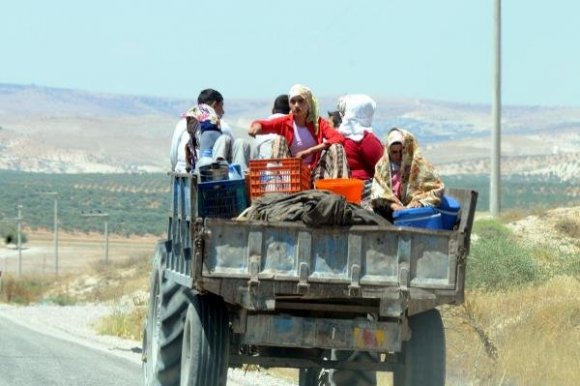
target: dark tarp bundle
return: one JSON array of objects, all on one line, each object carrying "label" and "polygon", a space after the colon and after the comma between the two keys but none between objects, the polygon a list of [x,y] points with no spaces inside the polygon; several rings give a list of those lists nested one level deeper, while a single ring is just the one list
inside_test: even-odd
[{"label": "dark tarp bundle", "polygon": [[303,221],[306,225],[314,227],[329,225],[347,226],[356,225],[371,225],[392,226],[387,220],[380,216],[355,204],[348,203],[342,196],[324,190],[308,190],[287,195],[278,193],[267,194],[255,200],[250,208],[240,215],[240,219],[249,220],[256,220],[273,222],[292,221]]}]

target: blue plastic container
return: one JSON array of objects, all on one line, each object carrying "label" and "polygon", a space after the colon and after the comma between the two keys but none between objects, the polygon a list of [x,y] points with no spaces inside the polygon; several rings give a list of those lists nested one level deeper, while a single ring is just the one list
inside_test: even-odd
[{"label": "blue plastic container", "polygon": [[458,219],[460,210],[460,205],[458,201],[454,198],[449,196],[444,195],[441,201],[440,208],[439,206],[438,210],[441,214],[442,218],[442,223],[443,229],[452,230],[454,227]]},{"label": "blue plastic container", "polygon": [[242,172],[241,166],[238,164],[230,164],[229,167],[229,180],[235,180],[244,179]]},{"label": "blue plastic container", "polygon": [[436,208],[430,207],[421,207],[417,208],[409,208],[395,211],[393,214],[394,225],[399,226],[415,227],[433,229],[442,229],[442,217]]},{"label": "blue plastic container", "polygon": [[237,216],[245,209],[249,206],[249,201],[244,178],[236,180],[228,180],[198,183],[198,216],[203,217],[233,218]]}]

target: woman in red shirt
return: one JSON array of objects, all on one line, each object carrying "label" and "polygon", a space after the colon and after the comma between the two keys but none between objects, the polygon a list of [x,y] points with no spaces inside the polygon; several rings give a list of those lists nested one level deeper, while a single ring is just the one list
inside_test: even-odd
[{"label": "woman in red shirt", "polygon": [[346,153],[352,177],[363,180],[368,181],[373,178],[375,171],[375,165],[384,154],[384,148],[379,138],[374,134],[372,125],[376,104],[374,100],[368,96],[363,94],[350,94],[339,99],[338,105],[339,111],[342,116],[342,121],[337,130],[345,137],[345,145]]},{"label": "woman in red shirt", "polygon": [[368,96],[363,94],[351,94],[340,98],[337,106],[342,117],[341,125],[337,129],[345,138],[345,151],[352,177],[364,181],[364,187],[362,197],[362,206],[370,208],[369,204],[371,185],[375,172],[375,166],[384,154],[384,148],[379,138],[374,134],[372,125],[374,114],[376,107],[376,102]]},{"label": "woman in red shirt", "polygon": [[327,178],[349,178],[350,172],[343,145],[345,138],[338,132],[331,127],[327,121],[319,116],[319,110],[317,101],[308,87],[298,84],[290,88],[289,99],[291,111],[288,115],[269,120],[257,120],[252,123],[248,134],[253,137],[258,134],[274,133],[281,135],[274,141],[272,152],[272,158],[286,158],[293,157],[302,159],[302,162],[310,167],[312,171],[312,180]]}]

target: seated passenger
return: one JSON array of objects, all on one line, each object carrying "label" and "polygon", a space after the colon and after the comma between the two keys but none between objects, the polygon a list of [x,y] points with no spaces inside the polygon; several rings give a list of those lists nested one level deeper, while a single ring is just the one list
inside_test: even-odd
[{"label": "seated passenger", "polygon": [[[252,159],[267,159],[271,158],[273,142],[277,135],[278,134],[263,134],[259,135],[256,135],[254,144],[255,146],[255,153],[253,154]],[[271,115],[266,119],[273,119],[288,115],[290,112],[289,99],[287,94],[282,94],[275,99]]]},{"label": "seated passenger", "polygon": [[392,212],[398,210],[406,208],[414,208],[424,206],[431,206],[435,207],[439,205],[444,192],[444,185],[432,166],[420,153],[416,140],[412,134],[402,129],[392,128],[388,134],[383,157],[377,163],[371,187],[371,205],[374,210],[388,219],[392,221]]},{"label": "seated passenger", "polygon": [[[223,135],[227,135],[230,139],[231,144],[231,153],[230,158],[227,158],[229,163],[238,164],[240,165],[242,172],[246,172],[249,166],[249,160],[251,159],[252,145],[251,141],[246,138],[234,138],[232,129],[228,123],[222,118],[220,120],[220,125]],[[214,152],[216,151],[214,146]]]},{"label": "seated passenger", "polygon": [[340,98],[338,104],[339,112],[342,117],[342,121],[337,130],[346,138],[344,146],[348,162],[352,177],[358,179],[365,181],[362,200],[363,206],[367,206],[368,201],[370,197],[370,190],[372,179],[375,173],[375,167],[377,163],[383,155],[384,149],[382,144],[378,137],[374,134],[372,125],[376,104],[374,100],[367,95],[359,94],[351,94]]},{"label": "seated passenger", "polygon": [[211,89],[206,89],[201,91],[198,97],[198,104],[187,111],[178,122],[173,134],[170,154],[170,158],[173,171],[182,173],[192,172],[195,167],[199,154],[205,150],[211,150],[213,160],[225,160],[229,163],[239,163],[244,171],[248,165],[249,147],[241,140],[234,140],[231,135],[222,131],[221,118],[225,113],[223,96],[218,91]]},{"label": "seated passenger", "polygon": [[289,93],[291,114],[270,120],[257,120],[252,122],[249,132],[250,136],[267,133],[280,134],[274,141],[272,149],[272,158],[285,158],[294,157],[302,159],[303,164],[308,165],[312,172],[312,180],[327,178],[348,178],[350,174],[343,146],[344,137],[330,126],[327,121],[319,116],[318,104],[310,89],[302,85],[293,85]]}]

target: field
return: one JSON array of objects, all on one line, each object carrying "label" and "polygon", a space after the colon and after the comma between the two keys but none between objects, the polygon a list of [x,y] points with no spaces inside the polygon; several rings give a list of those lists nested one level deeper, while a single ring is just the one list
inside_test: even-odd
[{"label": "field", "polygon": [[[24,231],[28,236],[28,241],[24,246],[20,254],[21,258],[21,273],[25,275],[40,275],[51,277],[56,273],[57,265],[59,274],[65,275],[73,273],[91,272],[96,265],[114,265],[120,262],[132,259],[149,259],[157,240],[157,237],[142,237],[134,236],[130,238],[111,235],[106,242],[103,234],[91,233],[60,233],[58,240],[58,262],[55,258],[55,246],[52,232],[40,230],[33,231],[25,227]],[[6,273],[15,275],[18,271],[18,251],[14,245],[7,246],[0,242],[0,270]]]},{"label": "field", "polygon": [[[54,198],[58,200],[58,210],[59,226],[64,232],[75,233],[104,232],[104,218],[86,217],[82,214],[108,213],[108,233],[124,236],[163,235],[169,208],[169,178],[162,174],[47,174],[0,171],[0,184],[3,188],[3,193],[0,197],[0,233],[11,225],[13,229],[17,205],[22,205],[22,214],[25,226],[32,230],[53,228],[54,210]],[[57,196],[47,195],[46,192],[58,192]]]}]

